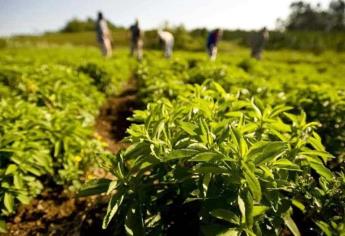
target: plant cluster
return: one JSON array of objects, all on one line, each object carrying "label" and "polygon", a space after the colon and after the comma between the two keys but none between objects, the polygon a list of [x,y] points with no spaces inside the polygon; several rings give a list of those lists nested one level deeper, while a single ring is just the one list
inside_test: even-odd
[{"label": "plant cluster", "polygon": [[[320,233],[327,235],[338,235],[344,233],[344,175],[341,158],[341,144],[335,148],[329,142],[321,143],[328,137],[332,140],[342,139],[342,131],[337,132],[337,138],[331,133],[321,132],[323,140],[318,133],[327,126],[332,131],[332,124],[326,120],[336,120],[340,126],[344,121],[339,115],[334,116],[343,101],[343,97],[334,94],[341,91],[341,83],[335,80],[321,81],[329,75],[315,65],[311,67],[299,63],[295,66],[287,66],[280,62],[231,61],[226,59],[216,64],[210,64],[200,58],[192,61],[184,58],[168,62],[158,62],[150,58],[139,65],[136,72],[141,96],[148,106],[145,110],[136,111],[131,119],[134,123],[128,130],[128,139],[132,144],[128,149],[112,157],[104,157],[104,167],[115,176],[116,180],[101,179],[90,182],[79,194],[84,195],[106,193],[111,196],[103,226],[116,225],[118,234],[139,235],[174,235],[188,231],[191,235],[279,235],[290,232],[294,235]],[[334,112],[330,113],[315,102],[314,95],[321,99],[325,99]],[[335,170],[333,164],[335,159],[338,163]]]},{"label": "plant cluster", "polygon": [[[101,80],[111,79],[107,83],[112,84],[108,90],[99,89],[99,83],[95,83],[94,78],[78,71],[83,63],[82,55],[78,50],[74,50],[69,61],[60,59],[72,51],[61,49],[51,52],[55,56],[47,63],[43,62],[50,56],[44,48],[33,56],[25,56],[30,50],[22,50],[20,54],[16,54],[16,50],[12,50],[12,55],[4,52],[0,54],[3,63],[0,67],[0,210],[0,232],[4,231],[4,223],[1,219],[14,213],[17,205],[21,203],[26,204],[46,188],[62,185],[73,191],[78,190],[85,177],[85,170],[97,162],[97,154],[104,151],[105,144],[95,132],[93,127],[99,108],[107,95],[119,93],[121,86],[128,77],[127,67],[122,67],[122,75],[111,75],[120,72],[121,66],[114,67],[110,70],[103,72],[108,76],[103,76]],[[110,63],[118,65],[122,63],[117,61],[104,63],[103,67],[108,69]],[[99,57],[98,65],[102,65],[102,61]],[[121,81],[120,76],[126,76]]]}]

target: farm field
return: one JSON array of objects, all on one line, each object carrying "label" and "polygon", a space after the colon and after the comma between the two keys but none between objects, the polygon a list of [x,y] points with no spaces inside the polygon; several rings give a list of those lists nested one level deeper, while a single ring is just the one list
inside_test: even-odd
[{"label": "farm field", "polygon": [[248,50],[240,47],[232,47],[220,54],[216,62],[210,62],[203,52],[175,52],[172,59],[166,61],[160,51],[146,51],[142,63],[130,58],[127,48],[117,48],[111,58],[103,59],[95,47],[57,46],[25,46],[0,49],[0,234],[11,235],[186,235],[341,235],[345,234],[345,54],[328,51],[318,54],[288,50],[265,52],[262,62],[250,59]]}]

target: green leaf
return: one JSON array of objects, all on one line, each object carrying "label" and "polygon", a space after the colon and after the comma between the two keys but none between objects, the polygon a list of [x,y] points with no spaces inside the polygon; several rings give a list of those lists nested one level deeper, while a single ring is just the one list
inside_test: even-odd
[{"label": "green leaf", "polygon": [[6,226],[6,222],[2,220],[0,220],[0,233],[7,233]]},{"label": "green leaf", "polygon": [[238,150],[241,157],[244,157],[246,154],[248,150],[248,146],[243,136],[240,131],[236,128],[235,127],[231,127],[231,135],[234,142],[235,140],[235,145],[237,146],[237,150]]},{"label": "green leaf", "polygon": [[125,196],[125,194],[121,191],[119,191],[113,195],[108,203],[107,212],[103,220],[102,227],[104,229],[106,229],[112,219],[118,210]]},{"label": "green leaf", "polygon": [[203,152],[205,153],[200,153],[196,155],[188,161],[199,162],[209,162],[217,160],[219,160],[223,157],[219,154],[214,152]]},{"label": "green leaf", "polygon": [[24,188],[24,185],[22,177],[18,174],[20,173],[15,173],[13,176],[13,181],[14,185],[17,189],[21,189]]},{"label": "green leaf", "polygon": [[234,111],[235,110],[240,110],[245,107],[251,107],[251,103],[247,101],[246,101],[239,100],[235,101],[231,104]]},{"label": "green leaf", "polygon": [[[279,139],[284,142],[288,142],[289,138],[285,136],[283,136],[285,135],[276,130],[271,128],[269,128],[268,133],[275,136]],[[268,127],[270,127],[269,125]]]},{"label": "green leaf", "polygon": [[145,219],[145,221],[144,225],[149,228],[152,228],[159,224],[161,220],[161,218],[160,214],[156,214],[156,215],[149,216],[149,217]]},{"label": "green leaf", "polygon": [[143,142],[138,142],[140,143],[136,143],[128,147],[124,153],[124,158],[127,159],[133,159],[137,158],[140,154],[147,153],[145,152],[149,153],[149,145],[147,143]]},{"label": "green leaf", "polygon": [[246,163],[242,162],[242,168],[243,174],[245,178],[248,185],[248,187],[252,194],[255,201],[260,202],[261,198],[261,188],[259,180],[256,177],[254,173],[255,172],[251,170]]},{"label": "green leaf", "polygon": [[220,93],[222,96],[222,97],[226,96],[227,93],[226,92],[220,84],[216,82],[213,82],[213,84],[215,87],[215,88],[219,94]]},{"label": "green leaf", "polygon": [[117,188],[119,182],[116,180],[112,180],[114,181],[111,181],[108,187],[106,195],[107,194],[108,195],[109,194]]},{"label": "green leaf", "polygon": [[153,135],[155,138],[159,138],[162,131],[163,131],[165,124],[165,120],[163,119],[161,119],[160,122],[158,122],[154,128]]},{"label": "green leaf", "polygon": [[108,188],[112,181],[108,179],[96,179],[88,182],[84,185],[77,195],[79,197],[83,197],[87,196],[100,194],[106,192],[107,192]]},{"label": "green leaf", "polygon": [[241,197],[239,193],[238,196],[238,202],[237,200],[239,208],[239,209],[241,213],[241,223],[245,223],[246,219],[245,221],[246,214],[245,203],[243,199]]},{"label": "green leaf", "polygon": [[259,236],[257,235],[252,231],[254,230],[248,229],[244,229],[245,232],[247,236]]},{"label": "green leaf", "polygon": [[294,123],[298,123],[298,116],[295,115],[290,113],[285,112],[284,114],[288,119]]},{"label": "green leaf", "polygon": [[315,223],[322,231],[323,232],[327,235],[325,236],[332,236],[332,232],[330,226],[326,223],[322,221],[316,221]]},{"label": "green leaf", "polygon": [[313,162],[310,162],[310,164],[311,168],[312,168],[320,175],[324,177],[328,180],[331,180],[333,177],[333,175],[331,171],[326,167],[322,164]]},{"label": "green leaf", "polygon": [[61,149],[61,141],[59,140],[60,141],[56,141],[54,145],[54,157],[58,157],[59,154]]},{"label": "green leaf", "polygon": [[254,230],[253,228],[254,234],[256,236],[262,236],[262,233],[259,222],[257,220],[254,225]]},{"label": "green leaf", "polygon": [[323,164],[317,157],[311,157],[305,156],[309,163],[311,168],[312,168],[320,175],[324,177],[328,180],[331,180],[333,177],[333,175],[331,171],[326,167]]},{"label": "green leaf", "polygon": [[29,196],[22,194],[18,194],[16,197],[20,202],[24,204],[29,204],[31,200],[31,198]]},{"label": "green leaf", "polygon": [[285,153],[288,149],[287,143],[283,142],[276,141],[274,142],[261,142],[257,143],[251,147],[247,155],[247,159],[251,160],[257,165],[263,164],[277,158]]},{"label": "green leaf", "polygon": [[274,179],[274,175],[272,174],[272,170],[266,166],[264,165],[259,166],[259,167],[262,171],[263,169],[264,176],[269,178]]},{"label": "green leaf", "polygon": [[209,144],[208,126],[207,126],[206,122],[202,119],[200,117],[199,122],[199,126],[200,132],[198,132],[200,140],[201,140],[203,144]]},{"label": "green leaf", "polygon": [[178,125],[186,132],[190,135],[192,136],[196,135],[195,129],[196,131],[197,126],[191,123],[187,122],[180,121],[179,123],[178,121]]},{"label": "green leaf", "polygon": [[9,164],[11,165],[8,165],[6,170],[5,175],[10,175],[16,172],[17,168],[17,165],[13,164]]},{"label": "green leaf", "polygon": [[186,148],[184,149],[179,149],[173,150],[162,160],[167,161],[168,161],[172,160],[185,158],[194,156],[199,153],[200,153],[200,151],[193,149]]},{"label": "green leaf", "polygon": [[220,144],[223,142],[224,142],[224,140],[228,138],[230,134],[229,130],[230,128],[228,124],[224,125],[222,125],[221,133],[218,135],[217,136],[217,143]]},{"label": "green leaf", "polygon": [[243,198],[245,205],[245,212],[246,224],[248,229],[252,230],[254,223],[254,216],[253,199],[251,193],[249,191],[245,191]]},{"label": "green leaf", "polygon": [[230,223],[238,225],[240,224],[240,219],[236,214],[229,210],[223,209],[215,209],[210,212],[211,215],[219,219],[224,220]]},{"label": "green leaf", "polygon": [[274,107],[271,112],[269,116],[272,118],[278,115],[283,112],[293,109],[293,107],[289,106],[281,105],[277,105],[279,106]]},{"label": "green leaf", "polygon": [[204,144],[200,143],[193,143],[189,145],[188,146],[189,149],[199,150],[200,152],[203,151],[207,151],[208,149]]},{"label": "green leaf", "polygon": [[244,112],[238,111],[230,111],[232,112],[228,112],[224,115],[227,117],[241,117],[243,113]]},{"label": "green leaf", "polygon": [[300,167],[296,164],[295,164],[290,161],[286,159],[281,159],[277,160],[272,163],[272,167],[274,168],[278,168],[287,170],[296,171],[301,171]]},{"label": "green leaf", "polygon": [[14,196],[11,194],[7,192],[5,192],[4,197],[4,205],[6,209],[9,213],[12,213],[14,210]]},{"label": "green leaf", "polygon": [[291,217],[290,213],[288,213],[283,216],[283,218],[284,222],[290,230],[293,235],[295,236],[299,236],[301,235],[295,223]]},{"label": "green leaf", "polygon": [[309,151],[305,151],[298,153],[302,155],[314,156],[318,156],[322,158],[324,162],[326,162],[332,158],[334,158],[331,154],[325,151],[311,150],[307,150]]},{"label": "green leaf", "polygon": [[193,172],[196,173],[206,174],[207,173],[218,174],[229,173],[229,172],[226,168],[213,166],[198,166],[194,168]]},{"label": "green leaf", "polygon": [[305,206],[299,201],[295,199],[293,199],[292,202],[292,204],[304,213],[305,213]]},{"label": "green leaf", "polygon": [[316,150],[321,151],[325,151],[325,149],[323,145],[322,144],[321,140],[317,138],[312,137],[308,137],[308,141]]},{"label": "green leaf", "polygon": [[267,131],[272,132],[270,131],[274,130],[278,132],[284,133],[287,132],[291,132],[291,126],[286,124],[279,120],[280,121],[270,121],[270,123],[267,123],[265,124],[268,129],[270,129]]},{"label": "green leaf", "polygon": [[209,174],[205,174],[203,177],[202,186],[203,193],[203,197],[205,197],[206,199],[207,195],[208,187],[211,180],[212,174],[208,173]]},{"label": "green leaf", "polygon": [[251,101],[252,108],[254,109],[258,116],[258,118],[262,119],[260,118],[262,118],[262,113],[258,106],[257,107],[254,101],[254,97]]},{"label": "green leaf", "polygon": [[240,130],[242,134],[254,132],[258,127],[258,124],[254,123],[251,123],[247,124],[243,126],[241,126]]},{"label": "green leaf", "polygon": [[41,175],[41,171],[36,168],[34,168],[34,167],[30,165],[26,165],[25,168],[25,169],[34,175],[39,176]]},{"label": "green leaf", "polygon": [[269,207],[261,205],[257,205],[253,207],[253,217],[259,216],[264,214],[269,208]]},{"label": "green leaf", "polygon": [[145,235],[144,225],[143,218],[140,206],[139,204],[133,204],[129,209],[125,218],[125,229],[127,233],[127,235],[133,236],[137,236]]},{"label": "green leaf", "polygon": [[276,116],[285,111],[288,111],[292,109],[293,107],[283,105],[279,105],[275,107],[274,107],[271,112],[270,117],[272,118]]}]

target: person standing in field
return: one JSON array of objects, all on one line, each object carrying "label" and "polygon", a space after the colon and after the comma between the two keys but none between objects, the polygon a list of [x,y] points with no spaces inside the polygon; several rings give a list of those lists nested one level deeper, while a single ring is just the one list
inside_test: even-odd
[{"label": "person standing in field", "polygon": [[136,56],[139,61],[140,60],[142,59],[143,55],[143,35],[142,31],[139,26],[139,20],[137,19],[134,24],[130,27],[131,39],[130,52],[131,56],[137,55]]},{"label": "person standing in field", "polygon": [[267,42],[269,38],[269,33],[266,27],[265,27],[261,30],[253,37],[252,42],[251,48],[252,48],[251,52],[251,56],[256,59],[259,60],[261,59],[261,55],[265,45]]},{"label": "person standing in field", "polygon": [[220,39],[222,35],[222,33],[221,29],[217,28],[209,33],[207,39],[206,48],[207,46],[207,52],[211,60],[213,61],[216,59],[217,55],[217,46]]},{"label": "person standing in field", "polygon": [[172,55],[174,43],[174,37],[171,32],[165,31],[160,31],[162,30],[158,31],[158,35],[160,43],[164,48],[164,55],[166,58],[170,58]]},{"label": "person standing in field", "polygon": [[102,13],[100,12],[98,12],[98,18],[96,22],[96,34],[98,43],[101,49],[102,53],[105,57],[110,57],[112,53],[111,38],[111,34],[108,27],[106,20],[104,18]]}]

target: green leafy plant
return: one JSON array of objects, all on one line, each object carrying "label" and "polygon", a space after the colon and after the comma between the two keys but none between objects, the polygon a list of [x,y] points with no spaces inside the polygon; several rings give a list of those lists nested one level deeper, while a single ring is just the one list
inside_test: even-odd
[{"label": "green leafy plant", "polygon": [[[279,234],[285,225],[295,235],[300,235],[299,231],[292,218],[294,198],[293,193],[294,184],[299,174],[314,171],[328,181],[334,176],[324,165],[332,156],[325,151],[317,134],[313,131],[318,123],[307,123],[305,113],[297,116],[286,112],[292,107],[280,106],[273,107],[265,106],[258,99],[244,100],[225,92],[219,84],[213,83],[207,85],[195,86],[193,91],[180,94],[174,101],[164,100],[149,104],[146,111],[137,111],[132,119],[143,124],[134,124],[128,131],[130,135],[128,139],[133,143],[127,150],[108,160],[109,171],[117,178],[113,181],[101,180],[84,189],[81,195],[104,191],[111,195],[107,213],[102,226],[106,228],[115,214],[118,222],[122,223],[125,231],[130,235],[151,234],[164,234],[178,229],[178,219],[188,212],[177,212],[180,207],[188,209],[191,204],[196,204],[195,214],[189,215],[195,222],[196,231],[208,235],[225,233],[237,235]],[[169,215],[176,216],[169,219]]]},{"label": "green leafy plant", "polygon": [[[30,200],[40,194],[42,190],[56,184],[61,185],[72,192],[79,189],[85,178],[85,171],[96,164],[95,158],[98,153],[105,152],[102,141],[96,138],[93,127],[98,110],[104,100],[106,91],[99,92],[89,76],[78,72],[76,63],[82,64],[81,54],[77,51],[70,55],[79,60],[69,64],[65,61],[61,64],[58,57],[60,50],[51,52],[56,55],[46,65],[47,53],[43,52],[35,52],[35,56],[27,57],[20,55],[12,55],[8,57],[1,51],[0,56],[5,63],[0,66],[0,90],[5,92],[0,94],[0,225],[0,232],[5,231],[5,224],[3,220],[15,213],[18,204],[28,204]],[[112,80],[113,87],[117,92],[123,81],[128,78],[125,71],[129,67],[123,67],[123,78],[118,75],[117,80]],[[62,56],[65,56],[68,50],[62,50]],[[107,80],[102,76],[101,80]],[[106,74],[111,76],[110,72]]]}]

